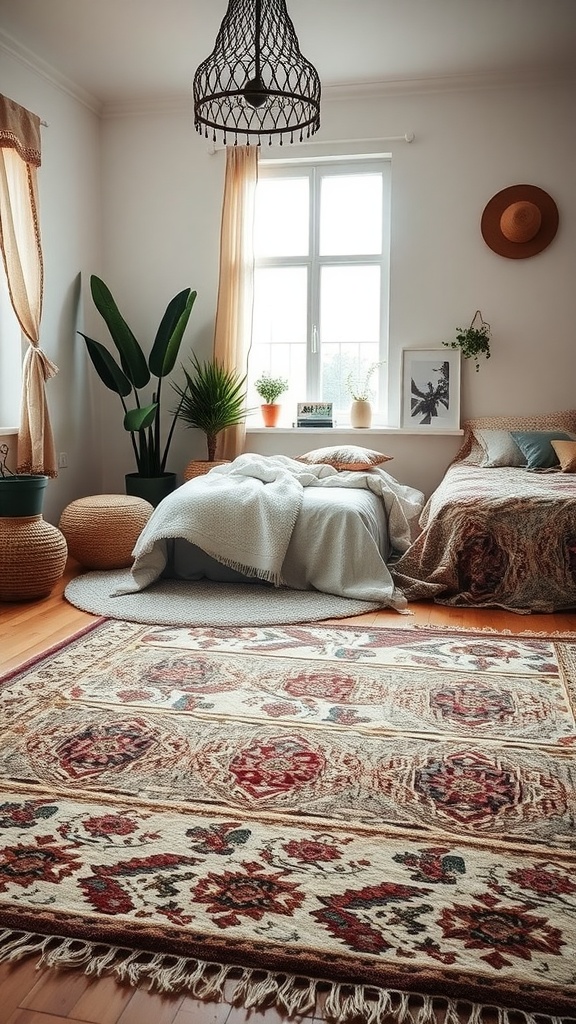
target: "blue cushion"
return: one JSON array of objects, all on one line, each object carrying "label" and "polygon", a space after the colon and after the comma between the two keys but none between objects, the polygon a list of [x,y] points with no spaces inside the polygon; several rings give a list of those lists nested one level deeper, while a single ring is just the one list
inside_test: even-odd
[{"label": "blue cushion", "polygon": [[511,431],[511,435],[515,442],[526,459],[526,469],[547,469],[559,465],[558,457],[551,444],[551,440],[569,440],[574,439],[572,435],[566,432],[558,431]]}]

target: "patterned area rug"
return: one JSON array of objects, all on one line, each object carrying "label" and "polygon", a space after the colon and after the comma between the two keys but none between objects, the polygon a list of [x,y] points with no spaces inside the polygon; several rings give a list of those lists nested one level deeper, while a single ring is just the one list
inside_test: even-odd
[{"label": "patterned area rug", "polygon": [[0,960],[35,955],[43,965],[72,967],[207,999],[221,996],[225,982],[236,979],[235,1001],[246,1006],[276,1005],[286,1013],[309,1013],[319,1005],[327,1021],[478,1024],[491,1006],[500,1024],[576,1021],[576,647],[559,637],[315,625],[234,629],[152,627],[108,619],[1,682],[0,707],[4,733],[0,754]]}]

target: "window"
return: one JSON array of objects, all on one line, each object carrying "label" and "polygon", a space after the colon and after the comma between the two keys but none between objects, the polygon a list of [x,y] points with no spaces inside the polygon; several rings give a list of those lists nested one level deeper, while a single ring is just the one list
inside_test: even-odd
[{"label": "window", "polygon": [[[372,363],[386,360],[388,340],[390,164],[386,158],[372,158],[260,163],[255,212],[255,267],[253,331],[249,362],[249,387],[263,371],[288,378],[290,388],[280,401],[287,412],[284,425],[292,424],[297,401],[331,401],[337,423],[348,423],[351,398],[345,382],[350,374],[361,380]],[[374,406],[383,422],[385,417],[384,373],[373,375]],[[259,398],[251,391],[250,405],[259,405]]]},{"label": "window", "polygon": [[22,356],[21,331],[9,297],[8,286],[3,266],[0,259],[0,428],[16,428],[20,421],[20,399],[22,375]]}]

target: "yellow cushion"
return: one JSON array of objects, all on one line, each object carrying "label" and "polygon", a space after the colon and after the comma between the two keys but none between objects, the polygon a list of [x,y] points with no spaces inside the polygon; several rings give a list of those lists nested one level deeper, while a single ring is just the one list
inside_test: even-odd
[{"label": "yellow cushion", "polygon": [[551,444],[557,455],[563,472],[576,472],[576,441],[570,440],[551,440]]}]

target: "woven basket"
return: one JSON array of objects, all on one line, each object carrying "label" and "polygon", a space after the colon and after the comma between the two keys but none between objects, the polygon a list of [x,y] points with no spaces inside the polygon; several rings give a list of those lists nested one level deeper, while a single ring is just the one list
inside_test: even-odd
[{"label": "woven basket", "polygon": [[205,460],[191,460],[185,468],[183,476],[185,481],[189,481],[195,477],[206,474],[213,468],[220,465],[227,464],[231,461],[229,460],[215,460],[211,461]]},{"label": "woven basket", "polygon": [[134,496],[117,494],[106,494],[86,497],[74,501],[65,508],[60,518],[59,527],[66,539],[70,556],[86,568],[99,569],[129,568],[133,563],[132,552],[138,538],[154,510],[152,505],[143,499]]},{"label": "woven basket", "polygon": [[39,514],[34,516],[0,517],[0,600],[6,602],[37,599],[49,595],[53,587],[63,574],[66,562],[67,548],[65,538],[58,528],[47,522]]}]

